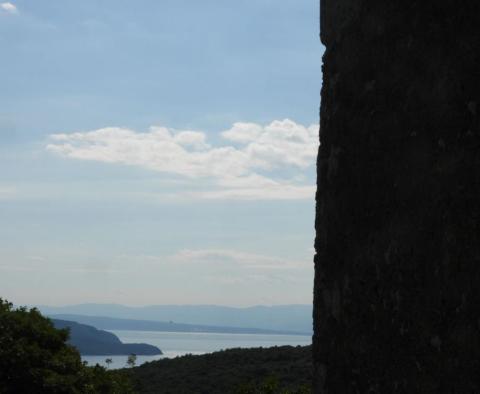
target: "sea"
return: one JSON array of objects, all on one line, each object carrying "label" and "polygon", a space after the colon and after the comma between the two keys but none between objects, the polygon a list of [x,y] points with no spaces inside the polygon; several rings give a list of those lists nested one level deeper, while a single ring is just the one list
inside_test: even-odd
[{"label": "sea", "polygon": [[[162,350],[163,355],[153,356],[137,356],[136,363],[137,366],[144,363],[164,358],[172,358],[188,354],[199,355],[231,348],[269,347],[289,345],[294,346],[306,346],[311,344],[312,340],[311,336],[293,335],[238,334],[224,333],[196,333],[174,332],[142,331],[114,330],[109,331],[113,333],[124,343],[145,343],[157,346]],[[128,356],[82,356],[82,360],[87,362],[90,365],[98,364],[112,369],[125,368]],[[104,361],[110,358],[113,362],[109,365]]]}]

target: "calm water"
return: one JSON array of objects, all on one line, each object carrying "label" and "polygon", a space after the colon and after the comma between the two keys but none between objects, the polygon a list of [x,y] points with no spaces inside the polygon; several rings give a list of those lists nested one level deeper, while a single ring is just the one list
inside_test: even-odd
[{"label": "calm water", "polygon": [[[240,334],[192,333],[138,331],[116,330],[111,332],[118,336],[123,343],[146,343],[157,346],[162,350],[164,354],[159,356],[137,356],[137,365],[150,361],[163,358],[171,358],[187,354],[192,354],[196,355],[203,354],[230,348],[269,347],[287,345],[295,346],[299,345],[303,346],[311,344],[311,336],[282,335]],[[127,356],[83,356],[82,359],[88,362],[89,365],[99,364],[106,366],[105,361],[106,358],[111,358],[113,362],[109,368],[123,368],[126,364]]]}]

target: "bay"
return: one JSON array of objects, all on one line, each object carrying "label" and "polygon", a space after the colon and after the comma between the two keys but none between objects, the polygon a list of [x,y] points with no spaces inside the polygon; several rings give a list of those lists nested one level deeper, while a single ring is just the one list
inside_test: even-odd
[{"label": "bay", "polygon": [[[298,335],[244,334],[218,333],[196,333],[174,332],[140,331],[116,330],[110,330],[124,343],[147,343],[159,347],[164,354],[156,356],[137,356],[136,365],[140,365],[146,362],[152,361],[164,358],[172,358],[188,354],[199,355],[232,348],[268,347],[289,345],[294,346],[306,346],[311,344],[311,337]],[[86,361],[90,365],[100,364],[111,369],[122,368],[126,366],[127,356],[82,356],[82,360]],[[108,367],[105,361],[107,358],[113,361]]]}]

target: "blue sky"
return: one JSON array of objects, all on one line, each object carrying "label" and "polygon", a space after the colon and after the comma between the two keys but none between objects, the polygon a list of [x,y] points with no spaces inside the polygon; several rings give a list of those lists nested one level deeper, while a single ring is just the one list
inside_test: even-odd
[{"label": "blue sky", "polygon": [[135,305],[154,304],[213,304],[236,305],[310,303],[313,279],[314,195],[322,48],[318,38],[318,2],[307,0],[170,0],[154,1],[32,0],[0,2],[0,221],[0,295],[17,304],[60,304],[90,302],[115,302]]}]

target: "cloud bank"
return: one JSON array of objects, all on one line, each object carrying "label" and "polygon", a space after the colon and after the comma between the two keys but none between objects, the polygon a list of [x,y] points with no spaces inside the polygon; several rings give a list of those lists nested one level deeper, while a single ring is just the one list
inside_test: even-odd
[{"label": "cloud bank", "polygon": [[244,267],[259,269],[273,270],[280,269],[301,269],[310,268],[310,261],[292,261],[273,256],[245,252],[236,250],[222,249],[200,249],[192,250],[187,248],[176,253],[173,257],[174,261],[202,264],[208,263],[215,264],[233,264]]},{"label": "cloud bank", "polygon": [[18,12],[18,11],[17,7],[13,4],[9,2],[2,2],[4,3],[0,3],[0,9],[9,13],[14,14]]},{"label": "cloud bank", "polygon": [[16,196],[17,192],[17,190],[15,187],[11,186],[5,186],[0,184],[0,200],[9,199],[10,199]]},{"label": "cloud bank", "polygon": [[208,199],[296,199],[313,198],[315,187],[305,181],[305,171],[315,163],[318,147],[318,125],[304,126],[287,119],[279,121],[274,121],[264,126],[253,123],[236,123],[228,130],[221,133],[222,143],[213,146],[208,142],[206,132],[187,130],[180,131],[164,127],[152,127],[146,132],[139,132],[125,128],[111,127],[85,132],[54,134],[50,136],[51,143],[46,146],[49,151],[66,158],[136,166],[162,173],[180,176],[194,183],[207,180],[212,186],[206,190],[190,192],[190,196]]}]

